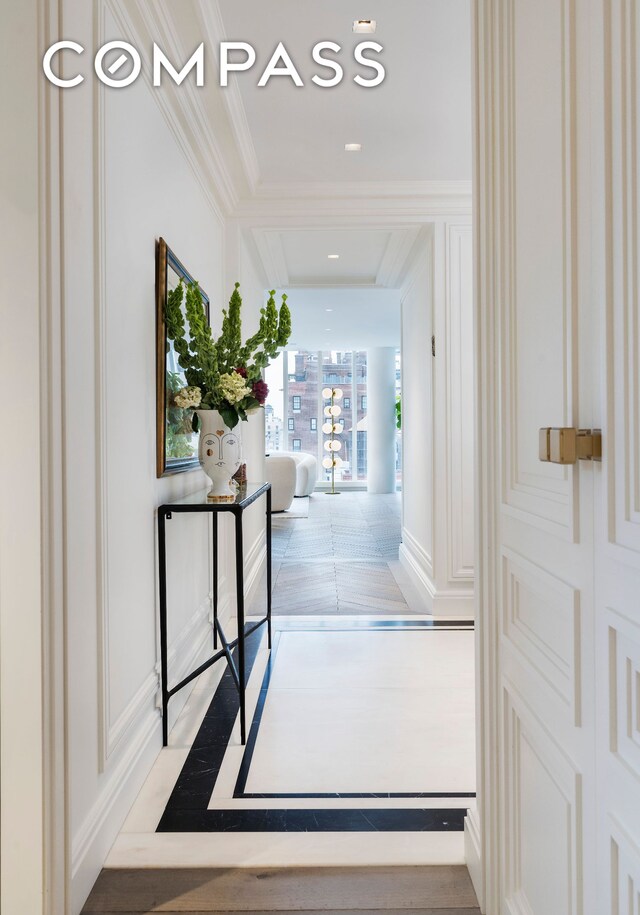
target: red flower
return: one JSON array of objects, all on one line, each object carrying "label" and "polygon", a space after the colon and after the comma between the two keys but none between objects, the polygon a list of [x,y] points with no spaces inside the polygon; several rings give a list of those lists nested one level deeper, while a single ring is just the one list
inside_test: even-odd
[{"label": "red flower", "polygon": [[264,405],[269,391],[267,384],[262,380],[260,379],[252,383],[252,393],[253,395],[260,405]]},{"label": "red flower", "polygon": [[245,367],[241,366],[235,368],[235,372],[244,378],[247,378],[247,371]]}]

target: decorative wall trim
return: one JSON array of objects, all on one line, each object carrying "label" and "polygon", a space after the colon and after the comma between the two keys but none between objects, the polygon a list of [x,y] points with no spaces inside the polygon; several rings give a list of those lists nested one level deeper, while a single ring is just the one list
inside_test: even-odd
[{"label": "decorative wall trim", "polygon": [[433,562],[432,558],[414,536],[403,526],[402,533],[402,546],[406,546],[406,551],[412,556],[427,578],[432,579],[433,575]]},{"label": "decorative wall trim", "polygon": [[407,257],[404,275],[400,286],[401,302],[411,293],[418,279],[423,276],[432,264],[433,252],[433,240],[434,228],[432,223],[421,226],[413,246]]},{"label": "decorative wall trim", "polygon": [[640,894],[640,848],[637,843],[628,832],[614,817],[610,817],[609,827],[610,833],[611,887],[611,915],[626,915],[633,912],[637,905]]},{"label": "decorative wall trim", "polygon": [[[581,915],[583,908],[582,825],[582,777],[550,734],[522,700],[511,684],[507,684],[504,691],[504,756],[506,767],[504,775],[505,799],[504,835],[502,845],[504,852],[503,892],[507,911],[524,915],[534,910],[527,896],[526,878],[545,882],[545,864],[537,858],[540,848],[527,845],[523,831],[523,808],[527,804],[552,805],[558,810],[557,823],[561,822],[565,831],[563,835],[549,834],[549,842],[557,844],[559,854],[567,854],[566,872],[560,873],[557,865],[553,875],[563,881],[563,899],[557,892],[555,900],[568,915]],[[527,784],[526,779],[537,778],[534,784]],[[542,794],[543,779],[547,795]],[[539,789],[537,793],[532,791],[535,786]],[[533,873],[538,867],[540,874]]]},{"label": "decorative wall trim", "polygon": [[581,634],[580,591],[511,550],[503,548],[502,636],[517,650],[523,663],[533,670],[544,688],[552,690],[554,699],[560,701],[576,727],[581,725]]},{"label": "decorative wall trim", "polygon": [[388,243],[375,280],[375,285],[390,288],[397,288],[406,272],[407,262],[412,251],[420,231],[419,227],[414,226],[392,230]]},{"label": "decorative wall trim", "polygon": [[[255,194],[259,181],[259,168],[257,156],[236,76],[230,73],[228,86],[221,92],[227,114],[231,124],[238,152],[251,193]],[[219,7],[217,2],[196,3],[196,13],[201,23],[206,45],[210,50],[216,68],[219,73],[219,46],[221,41],[227,40]]]},{"label": "decorative wall trim", "polygon": [[[107,361],[106,284],[105,266],[106,262],[106,198],[105,145],[105,101],[103,84],[95,80],[93,88],[94,114],[93,152],[94,172],[94,284],[95,408],[96,500],[96,583],[97,631],[98,772],[104,772],[107,760],[115,745],[111,732],[109,673],[109,652],[108,527],[109,486],[107,452],[107,396],[108,392]],[[105,17],[107,9],[113,10],[107,0],[100,0],[95,7],[94,29],[96,47],[104,43],[106,30]],[[118,729],[120,739],[123,732]]]},{"label": "decorative wall trim", "polygon": [[[201,187],[205,198],[220,221],[237,206],[239,196],[207,114],[196,89],[188,78],[180,87],[167,83],[160,92],[153,89],[149,67],[143,65],[141,76],[165,119],[175,140]],[[127,6],[131,0],[100,0],[100,5],[107,4],[123,32],[139,48],[150,47],[153,41],[158,41],[174,60],[186,58],[184,49],[177,47],[175,32],[171,26],[171,16],[161,0],[154,0],[153,5],[146,0],[135,3],[133,12],[142,19],[143,30],[136,26]]]},{"label": "decorative wall trim", "polygon": [[[471,374],[471,369],[464,349],[465,335],[473,334],[469,319],[472,315],[472,306],[469,302],[469,317],[464,312],[464,283],[462,245],[464,236],[470,237],[472,228],[470,222],[446,223],[446,256],[447,272],[446,281],[445,336],[447,361],[446,378],[446,393],[445,438],[447,457],[446,462],[448,537],[447,547],[448,579],[453,583],[475,580],[473,535],[465,538],[465,526],[468,516],[468,509],[473,502],[472,492],[474,480],[473,455],[473,383],[465,385],[465,369]],[[469,357],[473,359],[473,346],[471,342]]]},{"label": "decorative wall trim", "polygon": [[433,204],[437,201],[455,201],[460,205],[464,205],[470,213],[472,189],[471,181],[437,180],[409,181],[403,180],[383,182],[317,182],[295,183],[261,183],[256,190],[256,199],[275,200],[302,198],[307,201],[311,199],[388,199],[395,200],[399,199],[420,200]]},{"label": "decorative wall trim", "polygon": [[239,202],[234,215],[246,225],[255,226],[267,226],[286,225],[292,222],[308,225],[315,228],[343,224],[361,224],[365,221],[368,228],[375,227],[375,222],[423,225],[438,217],[471,216],[471,197],[417,197],[357,196],[350,197],[338,194],[334,197],[284,197],[243,199]]},{"label": "decorative wall trim", "polygon": [[206,630],[211,636],[212,602],[211,597],[207,596],[183,627],[171,645],[168,646],[167,656],[169,668],[171,672],[171,679],[180,679],[187,674],[199,652],[198,643],[198,637],[200,630]]},{"label": "decorative wall trim", "polygon": [[640,288],[637,265],[640,224],[638,187],[640,180],[638,110],[637,62],[638,58],[638,21],[634,3],[627,0],[612,0],[606,7],[606,121],[605,191],[606,195],[606,348],[607,390],[609,405],[604,461],[610,510],[608,515],[609,541],[625,550],[624,562],[640,567],[640,397],[636,380],[640,371],[640,340],[637,317]]},{"label": "decorative wall trim", "polygon": [[[517,181],[526,179],[516,169],[516,117],[515,4],[508,2],[503,17],[502,50],[504,65],[509,75],[500,81],[502,113],[498,143],[503,152],[505,176],[501,185],[508,198],[504,204],[501,242],[506,250],[501,281],[503,288],[501,324],[502,329],[503,403],[505,418],[502,424],[503,480],[503,501],[520,513],[526,522],[573,541],[576,535],[577,523],[576,474],[569,468],[537,463],[534,471],[524,471],[520,465],[519,419],[521,415],[517,369],[519,337],[518,327],[517,198]],[[563,334],[562,397],[555,425],[577,425],[577,290],[575,274],[575,254],[577,243],[576,207],[576,190],[575,45],[575,9],[571,0],[562,0],[560,14],[562,22],[562,82],[559,88],[562,98],[562,182],[563,186],[562,217],[564,231],[562,293]]]},{"label": "decorative wall trim", "polygon": [[[100,81],[94,80],[94,103],[95,113],[93,129],[94,169],[94,230],[95,234],[94,263],[95,291],[94,295],[96,372],[95,377],[96,506],[97,584],[98,638],[97,642],[98,700],[98,750],[99,772],[104,772],[109,758],[136,721],[140,718],[150,698],[158,688],[158,674],[154,670],[149,672],[114,722],[110,706],[109,615],[109,471],[107,453],[108,432],[107,428],[109,379],[108,372],[108,331],[106,317],[106,227],[108,190],[105,183],[105,87]],[[218,174],[210,163],[204,171],[194,163],[191,146],[185,141],[185,128],[176,118],[176,110],[167,103],[167,93],[153,91],[149,75],[143,68],[143,76],[151,96],[160,107],[183,153],[206,192],[205,197],[217,218],[224,223],[224,216],[217,201],[210,193],[212,175]],[[127,11],[126,0],[100,0],[95,8],[94,32],[96,48],[104,42],[106,10],[112,15],[125,34],[130,35],[139,47],[144,46]],[[160,5],[151,12],[143,2],[135,7],[155,33],[159,24]],[[183,50],[172,45],[167,12],[163,8],[163,47],[170,50],[177,61]],[[188,625],[193,637],[202,615],[202,608],[198,608]],[[179,98],[187,98],[186,81],[180,88]],[[170,645],[178,658],[184,649]],[[203,113],[191,110],[196,123]],[[228,199],[227,204],[232,207],[234,201]]]},{"label": "decorative wall trim", "polygon": [[484,877],[482,865],[481,842],[481,826],[477,808],[469,808],[464,823],[464,838],[465,860],[476,894],[481,912],[486,912],[484,897]]},{"label": "decorative wall trim", "polygon": [[624,767],[635,782],[637,788],[640,783],[640,626],[637,621],[613,608],[606,608],[606,618],[608,623],[609,647],[610,718],[609,749],[614,758]]},{"label": "decorative wall trim", "polygon": [[245,588],[245,601],[249,603],[259,582],[266,562],[266,541],[264,531],[261,531],[245,555],[245,574],[244,578]]},{"label": "decorative wall trim", "polygon": [[485,912],[496,913],[501,907],[501,874],[500,815],[504,794],[501,774],[502,764],[497,752],[502,728],[499,711],[500,693],[500,660],[496,617],[499,595],[496,557],[499,552],[501,451],[498,445],[499,381],[498,319],[496,304],[499,300],[495,254],[498,249],[496,222],[499,167],[495,142],[498,114],[495,86],[499,84],[499,34],[500,16],[495,2],[471,3],[472,20],[473,126],[474,158],[474,296],[476,407],[476,475],[475,508],[476,552],[478,559],[476,590],[476,700],[478,712],[477,747],[477,792],[481,880],[476,876],[475,868],[470,871],[478,897],[483,899]]},{"label": "decorative wall trim", "polygon": [[473,591],[458,589],[438,589],[429,571],[430,567],[430,559],[414,538],[403,528],[403,541],[400,546],[399,553],[400,562],[408,574],[411,581],[428,608],[427,612],[437,615],[454,615],[473,616],[474,606],[474,600]]},{"label": "decorative wall trim", "polygon": [[280,230],[261,230],[253,229],[250,234],[254,241],[256,248],[261,260],[262,269],[274,287],[285,287],[289,285],[290,281]]},{"label": "decorative wall trim", "polygon": [[160,715],[156,709],[150,708],[139,728],[133,735],[125,750],[119,757],[117,764],[110,771],[101,791],[73,840],[71,854],[72,911],[80,911],[104,862],[113,837],[124,820],[152,765],[161,747]]},{"label": "decorative wall trim", "polygon": [[[387,246],[378,268],[376,275],[348,277],[342,277],[338,281],[322,276],[297,277],[290,274],[286,259],[282,233],[316,231],[319,227],[316,221],[301,221],[284,225],[251,227],[248,231],[254,242],[262,263],[262,269],[274,287],[333,287],[337,286],[398,288],[407,274],[409,260],[422,229],[419,225],[387,225],[383,223],[372,225],[370,221],[360,219],[357,227],[363,231],[384,231],[389,233]],[[329,228],[335,229],[335,219]]]}]

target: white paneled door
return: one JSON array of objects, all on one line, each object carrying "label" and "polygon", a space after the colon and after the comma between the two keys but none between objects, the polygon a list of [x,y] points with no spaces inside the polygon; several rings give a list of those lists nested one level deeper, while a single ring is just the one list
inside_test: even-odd
[{"label": "white paneled door", "polygon": [[[635,0],[475,0],[476,69],[476,297],[479,409],[479,652],[481,729],[478,814],[471,816],[467,831],[468,864],[489,915],[634,915],[640,914],[640,342],[638,238],[639,168],[638,103],[640,11]],[[603,429],[603,460],[563,466],[539,461],[538,428],[550,426]]]}]

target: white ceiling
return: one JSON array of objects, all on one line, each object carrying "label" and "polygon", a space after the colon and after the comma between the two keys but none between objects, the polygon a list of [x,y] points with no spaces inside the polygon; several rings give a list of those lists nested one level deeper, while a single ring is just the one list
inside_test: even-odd
[{"label": "white ceiling", "polygon": [[[397,343],[399,336],[399,294],[418,235],[436,217],[469,212],[471,165],[471,0],[209,0],[183,0],[177,5],[159,0],[153,21],[134,20],[179,61],[204,38],[211,53],[204,89],[184,85],[167,98],[178,104],[180,121],[189,131],[192,164],[204,174],[205,191],[220,201],[222,211],[236,218],[257,264],[261,267],[266,288],[287,288],[294,315],[294,346],[317,348],[362,347]],[[358,42],[372,37],[382,45],[387,77],[380,86],[366,90],[352,82],[357,69],[351,53]],[[220,40],[247,40],[257,49],[257,63],[251,71],[230,75],[229,87],[221,88],[215,75]],[[339,42],[346,80],[334,89],[320,89],[310,79],[319,69],[311,60],[311,47],[321,39]],[[297,89],[289,78],[273,77],[266,88],[256,87],[261,73],[279,41],[283,41],[306,83]],[[355,18],[377,19],[377,32],[372,36],[352,33]],[[362,143],[362,153],[346,153],[346,142]],[[325,321],[326,306],[334,308],[332,323]],[[341,254],[337,261],[327,259],[328,253]]]},{"label": "white ceiling", "polygon": [[290,349],[335,350],[365,349],[378,346],[400,346],[400,295],[397,290],[377,289],[298,289],[293,290],[287,289],[289,305],[291,309],[293,332],[289,345]]},{"label": "white ceiling", "polygon": [[[300,182],[458,180],[471,178],[470,0],[320,0],[219,0],[226,38],[251,42],[258,54],[254,70],[230,76],[239,89],[256,155],[260,184]],[[380,58],[388,71],[384,83],[372,89],[358,87],[352,77],[361,70],[353,61],[352,48],[363,39],[375,39],[385,48]],[[320,88],[311,82],[312,74],[328,75],[313,63],[310,49],[320,40],[334,40],[343,47],[339,59],[345,67],[345,79],[335,88]],[[284,43],[306,85],[298,89],[288,77],[273,77],[265,88],[256,88],[259,76],[280,40]],[[376,35],[358,35],[351,32],[354,18],[377,19]],[[362,153],[345,153],[344,143],[362,143]]]},{"label": "white ceiling", "polygon": [[[353,228],[337,228],[253,229],[253,236],[267,275],[279,286],[327,287],[346,286],[397,288],[401,283],[407,258],[418,234],[418,227],[359,227]],[[339,254],[337,259],[329,258],[329,254]]]},{"label": "white ceiling", "polygon": [[[367,230],[326,230],[301,232],[297,231],[281,232],[281,240],[290,284],[294,285],[318,278],[326,282],[363,283],[370,284],[375,283],[375,278],[389,241],[390,233],[383,230],[371,229]],[[338,259],[329,258],[328,254],[339,254]]]}]

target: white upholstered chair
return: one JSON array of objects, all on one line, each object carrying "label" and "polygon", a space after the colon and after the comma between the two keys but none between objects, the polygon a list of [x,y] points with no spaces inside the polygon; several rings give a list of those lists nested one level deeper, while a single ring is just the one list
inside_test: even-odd
[{"label": "white upholstered chair", "polygon": [[293,501],[296,487],[296,463],[290,456],[279,453],[274,453],[266,456],[265,463],[266,480],[272,484],[272,512],[281,512],[286,511],[290,508]]},{"label": "white upholstered chair", "polygon": [[296,465],[296,474],[295,497],[304,497],[309,496],[314,492],[317,476],[317,459],[312,455],[305,452],[279,452],[279,454],[293,459]]}]

